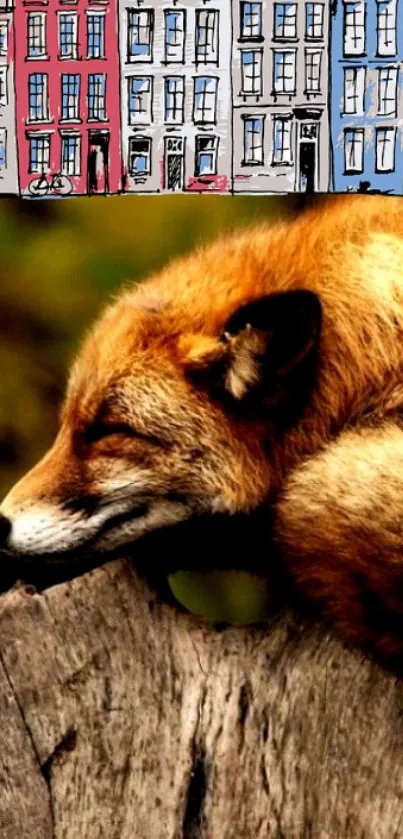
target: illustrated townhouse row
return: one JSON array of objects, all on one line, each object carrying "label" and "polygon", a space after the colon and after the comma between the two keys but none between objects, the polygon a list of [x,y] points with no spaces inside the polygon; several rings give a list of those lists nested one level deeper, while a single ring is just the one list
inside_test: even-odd
[{"label": "illustrated townhouse row", "polygon": [[0,192],[25,195],[184,191],[252,192],[337,191],[375,189],[398,193],[403,192],[403,22],[399,17],[399,0],[298,0],[291,2],[228,0],[14,0],[0,0]]}]

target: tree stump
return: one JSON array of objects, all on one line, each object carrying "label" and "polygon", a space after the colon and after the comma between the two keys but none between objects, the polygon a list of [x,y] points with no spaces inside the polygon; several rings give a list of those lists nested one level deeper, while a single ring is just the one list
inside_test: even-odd
[{"label": "tree stump", "polygon": [[320,626],[306,626],[292,614],[285,614],[270,628],[230,628],[220,631],[163,603],[126,561],[119,560],[37,594],[31,587],[16,587],[0,598],[0,839],[303,839],[400,839],[403,835],[403,695],[401,682],[354,650],[350,650]]}]

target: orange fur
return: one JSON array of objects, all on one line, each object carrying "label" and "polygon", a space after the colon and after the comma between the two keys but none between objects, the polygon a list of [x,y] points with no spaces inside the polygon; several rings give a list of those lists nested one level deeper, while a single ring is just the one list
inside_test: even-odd
[{"label": "orange fur", "polygon": [[[87,337],[71,375],[59,435],[50,453],[11,491],[1,510],[28,539],[19,517],[46,507],[57,517],[72,498],[76,505],[68,521],[85,531],[80,499],[94,496],[104,508],[126,479],[131,499],[144,498],[149,507],[147,514],[130,534],[131,540],[166,522],[174,523],[197,512],[246,512],[264,503],[277,503],[276,541],[302,589],[321,603],[347,636],[376,644],[385,654],[403,650],[403,633],[370,626],[367,609],[357,601],[357,590],[369,588],[382,598],[382,609],[398,610],[391,591],[403,548],[403,527],[391,538],[390,511],[393,502],[396,522],[403,517],[403,485],[394,474],[393,461],[403,448],[398,420],[403,404],[403,210],[401,199],[356,196],[328,200],[325,204],[293,221],[233,234],[174,263],[139,287],[125,290],[106,311]],[[312,322],[312,337],[290,327],[272,317],[269,326],[246,322],[232,333],[226,326],[243,307],[269,297],[280,295],[304,290],[321,300],[322,322],[318,340]],[[378,469],[371,472],[374,488],[369,505],[363,465],[371,456],[379,457]],[[109,542],[95,533],[91,535],[93,550],[107,550]],[[373,550],[363,547],[363,533],[376,537]],[[43,536],[35,536],[28,543],[42,545]],[[63,521],[63,545],[70,545]],[[288,359],[287,341],[296,348]],[[367,530],[363,511],[372,519]]]}]

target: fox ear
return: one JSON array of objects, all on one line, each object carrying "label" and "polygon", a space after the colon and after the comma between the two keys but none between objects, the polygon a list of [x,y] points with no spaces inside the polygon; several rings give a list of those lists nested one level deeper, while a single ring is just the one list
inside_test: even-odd
[{"label": "fox ear", "polygon": [[286,387],[290,377],[310,356],[317,344],[321,329],[322,311],[319,299],[313,292],[302,290],[276,293],[253,301],[236,310],[227,322],[219,340],[199,336],[192,341],[188,338],[186,366],[188,370],[205,377],[226,390],[227,394],[238,400],[250,395],[259,393],[263,398],[274,397]]}]

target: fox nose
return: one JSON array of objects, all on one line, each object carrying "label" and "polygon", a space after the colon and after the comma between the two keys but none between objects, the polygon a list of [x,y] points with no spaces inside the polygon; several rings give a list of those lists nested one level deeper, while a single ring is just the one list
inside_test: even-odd
[{"label": "fox nose", "polygon": [[12,525],[10,520],[4,515],[0,514],[0,550],[7,547],[8,539],[12,529]]}]

